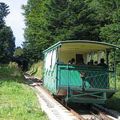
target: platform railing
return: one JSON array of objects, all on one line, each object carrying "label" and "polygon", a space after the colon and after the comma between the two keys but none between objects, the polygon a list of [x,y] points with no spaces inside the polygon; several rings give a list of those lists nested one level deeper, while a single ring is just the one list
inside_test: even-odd
[{"label": "platform railing", "polygon": [[[109,70],[105,68],[93,66],[92,67],[90,66],[83,66],[67,65],[59,65],[58,69],[59,73],[59,87],[67,87],[72,88],[77,87],[83,89],[96,89],[94,88],[99,89],[115,89],[115,76],[114,72],[109,72]],[[77,83],[74,83],[75,82]]]}]

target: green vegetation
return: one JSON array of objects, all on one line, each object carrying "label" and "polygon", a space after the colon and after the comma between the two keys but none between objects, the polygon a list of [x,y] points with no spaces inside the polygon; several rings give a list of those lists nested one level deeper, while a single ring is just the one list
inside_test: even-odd
[{"label": "green vegetation", "polygon": [[[117,93],[113,95],[113,97],[109,99],[106,103],[107,107],[108,107],[115,110],[120,112],[120,81],[117,81],[117,83],[118,89],[117,87],[118,91]],[[119,77],[119,79],[120,79],[120,78]]]},{"label": "green vegetation", "polygon": [[23,45],[24,51],[25,56],[30,60],[35,61],[42,59],[42,51],[58,41],[67,40],[83,40],[81,39],[88,40],[101,41],[105,41],[108,43],[113,43],[117,45],[119,45],[120,41],[120,36],[119,32],[120,28],[120,1],[118,0],[65,0],[48,0],[40,1],[28,0],[27,5],[23,6],[26,25],[25,34],[25,39],[26,39]]},{"label": "green vegetation", "polygon": [[19,69],[15,63],[10,63],[9,66],[5,65],[0,66],[0,120],[47,120],[47,118],[46,116],[41,110],[38,106],[39,106],[38,103],[35,93],[30,87],[24,84],[23,83],[24,78],[23,77],[21,70]]},{"label": "green vegetation", "polygon": [[15,39],[13,35],[13,33],[10,27],[6,26],[5,19],[5,18],[9,13],[9,6],[8,6],[4,3],[0,2],[0,63],[8,63],[14,52],[15,46]]},{"label": "green vegetation", "polygon": [[28,74],[33,76],[39,79],[42,79],[43,75],[43,61],[38,61],[40,62],[35,63],[31,66],[29,71],[27,71]]},{"label": "green vegetation", "polygon": [[14,56],[16,57],[23,56],[23,49],[21,47],[17,47],[16,49],[15,47]]},{"label": "green vegetation", "polygon": [[[117,90],[118,90],[113,96],[113,97],[109,99],[106,103],[106,105],[110,108],[111,108],[120,112],[120,66],[118,66],[117,71],[117,81],[116,86],[117,84]],[[119,65],[120,65],[120,64],[119,63]]]}]

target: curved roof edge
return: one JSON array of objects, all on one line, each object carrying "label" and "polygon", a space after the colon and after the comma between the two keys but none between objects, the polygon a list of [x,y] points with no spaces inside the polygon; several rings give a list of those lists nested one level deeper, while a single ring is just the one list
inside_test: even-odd
[{"label": "curved roof edge", "polygon": [[86,43],[99,44],[109,46],[113,48],[117,48],[120,49],[120,47],[116,45],[104,42],[93,41],[89,40],[68,40],[64,41],[60,41],[51,46],[42,52],[44,53],[50,50],[58,47],[62,45],[62,44],[73,43]]}]

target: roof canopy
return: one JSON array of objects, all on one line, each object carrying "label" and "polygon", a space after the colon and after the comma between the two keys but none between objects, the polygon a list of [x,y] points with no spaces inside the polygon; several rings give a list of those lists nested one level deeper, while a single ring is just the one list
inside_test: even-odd
[{"label": "roof canopy", "polygon": [[57,46],[61,46],[61,51],[69,51],[67,50],[72,51],[79,51],[83,52],[96,51],[110,49],[120,48],[112,44],[110,44],[103,42],[92,41],[86,40],[68,40],[66,41],[60,41],[52,46],[45,50],[44,52],[46,52],[53,49],[59,47]]}]

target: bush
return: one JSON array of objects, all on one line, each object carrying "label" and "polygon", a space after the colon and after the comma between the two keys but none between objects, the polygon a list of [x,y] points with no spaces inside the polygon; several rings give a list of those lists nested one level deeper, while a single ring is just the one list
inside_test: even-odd
[{"label": "bush", "polygon": [[43,77],[43,61],[38,61],[40,62],[35,63],[31,66],[29,71],[26,72],[32,76],[37,77],[35,78],[42,79]]}]

